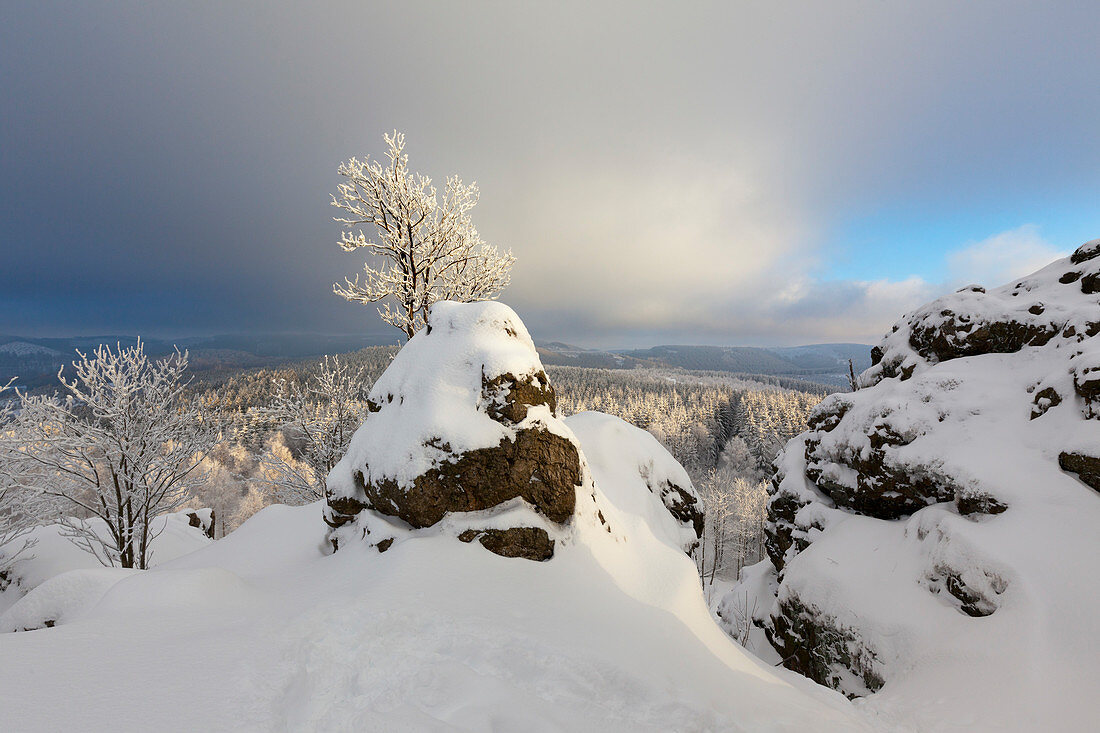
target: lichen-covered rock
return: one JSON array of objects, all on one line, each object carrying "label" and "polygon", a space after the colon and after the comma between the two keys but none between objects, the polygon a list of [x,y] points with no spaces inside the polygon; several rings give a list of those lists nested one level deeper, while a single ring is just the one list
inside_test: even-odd
[{"label": "lichen-covered rock", "polygon": [[499,527],[482,531],[482,544],[500,555],[546,559],[555,545],[540,522],[551,527],[567,525],[575,511],[578,491],[593,491],[577,440],[556,414],[557,400],[527,331],[511,308],[495,302],[465,304],[442,302],[434,305],[426,328],[407,343],[368,395],[372,408],[344,458],[331,472],[325,515],[334,548],[356,537],[375,544],[395,538],[395,531],[378,531],[379,523],[365,520],[363,514],[381,515],[413,529],[432,527],[451,514],[486,513],[518,502],[531,516],[518,531]]},{"label": "lichen-covered rock", "polygon": [[352,473],[356,486],[367,500],[365,505],[380,513],[400,518],[418,529],[438,523],[447,512],[469,512],[486,510],[516,498],[524,500],[552,522],[563,523],[572,515],[576,500],[576,488],[582,481],[579,453],[576,444],[567,438],[544,429],[518,429],[514,439],[503,438],[497,446],[471,450],[441,463],[413,480],[412,485],[403,487],[390,478],[366,483],[361,470]]}]

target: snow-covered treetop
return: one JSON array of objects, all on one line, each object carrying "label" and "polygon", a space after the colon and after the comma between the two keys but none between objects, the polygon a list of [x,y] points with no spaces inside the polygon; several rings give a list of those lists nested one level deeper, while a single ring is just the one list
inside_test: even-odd
[{"label": "snow-covered treetop", "polygon": [[[510,425],[493,419],[489,413],[493,406],[485,399],[486,383],[507,374],[518,380],[529,379],[550,391],[541,363],[529,333],[514,311],[502,303],[489,301],[470,303],[443,301],[432,306],[427,325],[403,347],[369,394],[370,414],[353,439],[347,455],[333,471],[329,481],[334,491],[349,481],[353,465],[364,469],[365,481],[395,480],[400,486],[406,484],[437,462],[470,450],[495,446],[503,439],[515,437]],[[552,430],[560,424],[547,407],[532,408],[525,421],[539,420]]]},{"label": "snow-covered treetop", "polygon": [[1014,353],[1028,346],[1076,344],[1100,330],[1100,312],[1097,295],[1100,291],[1100,243],[1099,239],[1084,244],[1070,256],[1056,261],[1032,274],[991,290],[972,285],[933,301],[904,316],[872,352],[874,365],[861,376],[861,385],[868,386],[884,378],[899,376],[906,378],[930,364],[961,357],[989,353]]}]

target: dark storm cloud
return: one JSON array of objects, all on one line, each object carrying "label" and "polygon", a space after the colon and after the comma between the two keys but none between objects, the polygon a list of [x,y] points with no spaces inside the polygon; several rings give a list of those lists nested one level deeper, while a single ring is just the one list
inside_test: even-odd
[{"label": "dark storm cloud", "polygon": [[338,249],[327,197],[340,159],[380,150],[382,132],[397,127],[407,131],[413,166],[439,177],[455,172],[482,185],[477,221],[486,240],[513,248],[519,260],[506,301],[517,307],[539,337],[596,342],[792,340],[815,337],[834,314],[836,337],[870,337],[896,317],[865,303],[900,303],[925,292],[899,271],[890,283],[820,282],[827,232],[839,222],[900,201],[932,210],[1100,192],[1100,83],[1096,68],[1100,13],[1088,4],[867,4],[528,4],[410,3],[377,8],[367,4],[31,4],[3,10],[0,31],[0,218],[5,267],[0,332],[132,331],[182,333],[254,330],[383,331],[372,311],[337,300],[329,284],[362,264]]}]

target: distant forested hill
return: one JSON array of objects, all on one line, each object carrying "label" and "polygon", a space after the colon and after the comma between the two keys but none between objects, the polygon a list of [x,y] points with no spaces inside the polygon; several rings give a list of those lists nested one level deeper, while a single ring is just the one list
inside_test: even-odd
[{"label": "distant forested hill", "polygon": [[667,345],[647,349],[612,351],[588,350],[556,342],[540,345],[540,356],[545,364],[606,368],[664,367],[743,374],[806,377],[832,384],[846,384],[850,358],[857,374],[870,366],[870,347],[866,345],[843,343],[770,348]]},{"label": "distant forested hill", "polygon": [[[301,334],[245,334],[173,339],[142,338],[146,353],[157,358],[171,353],[178,347],[189,351],[191,369],[196,372],[243,369],[278,365],[293,360],[356,351],[370,346],[396,343],[397,339],[389,336]],[[135,345],[136,337],[111,335],[56,338],[36,338],[0,334],[0,384],[4,384],[13,377],[17,377],[17,385],[27,390],[57,385],[56,375],[59,369],[73,362],[77,350],[87,353],[104,344],[130,346]]]}]

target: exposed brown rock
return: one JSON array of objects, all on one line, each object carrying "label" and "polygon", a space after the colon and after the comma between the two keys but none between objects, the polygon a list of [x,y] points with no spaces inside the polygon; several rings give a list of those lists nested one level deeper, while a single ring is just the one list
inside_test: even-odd
[{"label": "exposed brown rock", "polygon": [[1100,293],[1100,272],[1096,272],[1085,275],[1081,278],[1080,283],[1081,291],[1085,294],[1093,294]]},{"label": "exposed brown rock", "polygon": [[1100,369],[1095,366],[1082,366],[1074,369],[1074,386],[1076,393],[1087,401],[1092,402],[1100,401]]},{"label": "exposed brown rock", "polygon": [[499,422],[507,424],[517,424],[527,417],[528,407],[542,405],[547,406],[552,414],[557,410],[556,395],[546,375],[542,370],[537,373],[520,378],[508,373],[489,379],[482,377],[482,394],[488,405],[487,411],[490,417]]},{"label": "exposed brown rock", "polygon": [[940,564],[935,567],[927,580],[929,589],[934,593],[945,591],[959,602],[959,610],[970,617],[982,617],[992,615],[999,607],[998,596],[1007,589],[1007,581],[995,574],[985,570],[979,577],[978,587],[968,584],[963,578],[960,572],[946,565]]},{"label": "exposed brown rock", "polygon": [[667,480],[656,491],[671,514],[681,522],[691,524],[697,536],[701,537],[704,530],[705,515],[703,509],[693,494],[685,489]]},{"label": "exposed brown rock", "polygon": [[210,509],[210,521],[209,526],[205,526],[196,511],[189,511],[186,515],[188,519],[189,526],[200,529],[208,538],[213,539],[216,525],[216,514],[214,509]]},{"label": "exposed brown rock", "polygon": [[[518,497],[524,499],[550,520],[561,524],[572,516],[576,499],[576,486],[581,483],[579,454],[574,444],[565,438],[540,428],[518,430],[515,441],[503,439],[498,446],[469,451],[417,477],[412,487],[402,488],[391,480],[359,485],[367,499],[369,508],[380,513],[397,517],[418,528],[430,526],[441,520],[446,513],[484,510]],[[362,472],[355,475],[362,483]]]},{"label": "exposed brown rock", "polygon": [[1030,419],[1035,419],[1045,414],[1047,410],[1060,404],[1062,399],[1058,392],[1052,387],[1049,386],[1041,390],[1037,391],[1033,399],[1034,406],[1031,414]]},{"label": "exposed brown rock", "polygon": [[[839,506],[865,515],[883,519],[896,519],[912,513],[933,503],[953,500],[956,486],[932,466],[899,465],[889,460],[887,449],[908,444],[911,440],[894,432],[886,425],[877,425],[868,435],[870,450],[865,451],[856,446],[840,445],[827,452],[820,448],[820,441],[811,438],[806,441],[806,476]],[[843,485],[829,479],[820,466],[835,464],[846,466],[856,472],[855,486]]]},{"label": "exposed brown rock", "polygon": [[767,517],[768,521],[765,528],[765,549],[774,566],[779,570],[783,569],[787,552],[794,545],[795,515],[806,503],[787,493],[778,491],[773,489],[773,494],[767,505]]},{"label": "exposed brown rock", "polygon": [[[842,681],[850,672],[860,678],[867,692],[875,692],[883,686],[884,680],[878,670],[876,651],[867,646],[855,632],[842,626],[811,604],[806,604],[793,595],[779,601],[776,613],[772,615],[764,626],[765,635],[782,657],[784,666],[824,685],[844,691]],[[846,691],[848,697],[859,697],[855,692]]]},{"label": "exposed brown rock", "polygon": [[468,543],[476,538],[484,548],[500,556],[512,558],[522,558],[535,561],[544,561],[553,557],[555,542],[544,529],[532,527],[515,527],[504,529],[494,529],[466,530],[457,537],[460,541]]},{"label": "exposed brown rock", "polygon": [[955,501],[959,513],[963,515],[986,514],[991,515],[1003,513],[1008,507],[1003,503],[986,493],[970,491],[964,492],[960,491],[956,494]]}]

